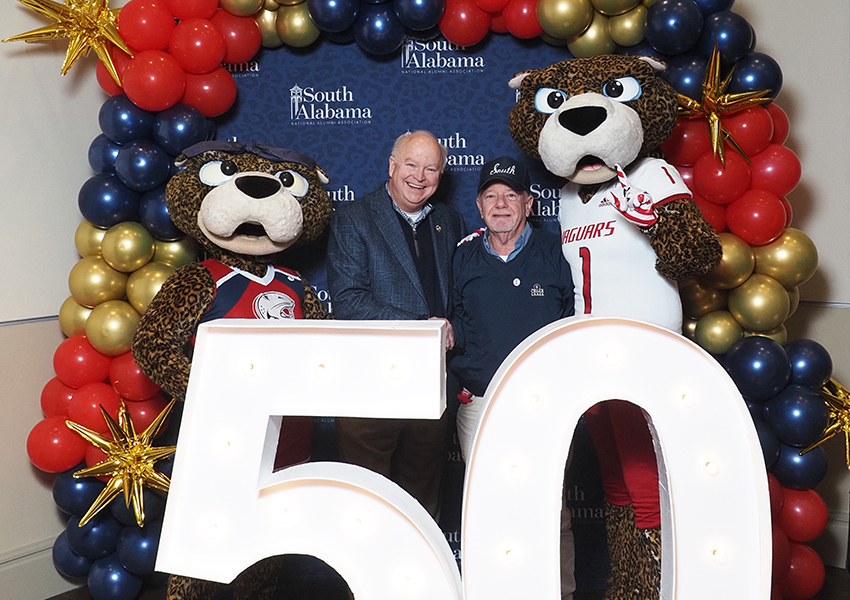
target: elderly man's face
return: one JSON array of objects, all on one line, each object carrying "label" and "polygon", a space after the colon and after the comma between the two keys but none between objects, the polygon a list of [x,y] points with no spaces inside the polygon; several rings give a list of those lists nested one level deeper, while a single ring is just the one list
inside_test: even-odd
[{"label": "elderly man's face", "polygon": [[439,184],[443,169],[442,153],[438,142],[432,137],[425,135],[411,134],[398,149],[397,156],[389,158],[389,192],[399,208],[407,212],[415,212],[421,209],[436,191]]},{"label": "elderly man's face", "polygon": [[526,192],[516,191],[506,184],[499,182],[493,182],[480,192],[476,200],[481,216],[490,232],[501,233],[512,233],[518,236],[522,231],[532,207],[533,197]]}]

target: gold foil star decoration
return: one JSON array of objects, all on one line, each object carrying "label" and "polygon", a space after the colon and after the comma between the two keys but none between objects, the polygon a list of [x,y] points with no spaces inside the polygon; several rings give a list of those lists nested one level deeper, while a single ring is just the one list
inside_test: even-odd
[{"label": "gold foil star decoration", "polygon": [[89,50],[93,49],[117,84],[122,84],[109,52],[109,42],[129,55],[133,54],[120,37],[115,22],[119,9],[109,10],[108,0],[65,0],[64,4],[49,0],[17,0],[22,4],[36,12],[54,20],[54,23],[1,40],[5,42],[20,41],[33,42],[66,37],[69,41],[65,57],[60,74],[65,75],[79,58],[88,54]]},{"label": "gold foil star decoration", "polygon": [[810,446],[801,452],[801,455],[820,445],[843,430],[845,437],[845,459],[849,470],[850,468],[850,391],[831,378],[818,392],[825,401],[829,410],[829,423],[820,440]]},{"label": "gold foil star decoration", "polygon": [[175,402],[173,399],[142,433],[136,434],[132,420],[122,400],[119,402],[118,422],[101,407],[101,411],[111,434],[112,439],[71,421],[66,421],[66,425],[103,451],[108,456],[103,461],[74,473],[74,478],[110,476],[109,481],[78,524],[82,527],[122,491],[126,507],[132,505],[137,523],[141,528],[145,523],[143,492],[146,486],[167,494],[171,479],[154,469],[154,463],[172,455],[176,446],[153,446],[152,441],[161,429]]},{"label": "gold foil star decoration", "polygon": [[721,80],[721,68],[720,53],[715,42],[702,85],[702,97],[701,102],[678,93],[679,107],[679,115],[686,117],[707,117],[713,154],[720,157],[721,163],[725,165],[725,158],[723,146],[724,140],[728,141],[742,156],[747,157],[729,133],[721,126],[720,115],[734,112],[772,100],[767,95],[771,90],[754,91],[731,94],[725,93],[734,72],[734,65],[725,78]]}]

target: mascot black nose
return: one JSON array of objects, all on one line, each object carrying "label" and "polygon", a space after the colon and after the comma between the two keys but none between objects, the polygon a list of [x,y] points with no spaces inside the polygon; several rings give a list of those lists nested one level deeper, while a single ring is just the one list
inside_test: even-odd
[{"label": "mascot black nose", "polygon": [[275,195],[281,188],[281,183],[277,178],[254,175],[246,175],[236,179],[235,184],[238,189],[245,194],[253,198],[260,199]]},{"label": "mascot black nose", "polygon": [[561,126],[570,131],[578,135],[583,136],[589,134],[602,124],[607,119],[607,112],[605,108],[597,106],[583,106],[566,110],[559,114],[558,119]]}]

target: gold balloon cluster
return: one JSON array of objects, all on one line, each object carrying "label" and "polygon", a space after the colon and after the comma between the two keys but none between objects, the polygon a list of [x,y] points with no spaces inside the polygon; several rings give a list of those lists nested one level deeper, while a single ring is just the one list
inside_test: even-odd
[{"label": "gold balloon cluster", "polygon": [[718,355],[725,354],[733,344],[743,337],[753,335],[766,336],[784,345],[788,339],[784,322],[797,308],[799,301],[799,286],[810,279],[817,268],[818,256],[816,248],[811,239],[798,229],[788,227],[774,242],[760,246],[751,246],[732,233],[719,233],[723,254],[720,264],[704,276],[689,279],[679,285],[684,315],[684,333],[709,352]]},{"label": "gold balloon cluster", "polygon": [[634,46],[644,40],[645,25],[648,8],[657,0],[537,0],[537,18],[544,32],[544,39],[553,44],[565,43],[572,54],[576,57],[586,57],[614,52],[617,46]]},{"label": "gold balloon cluster", "polygon": [[294,47],[305,47],[310,45],[318,39],[320,31],[313,21],[309,14],[306,0],[221,0],[221,7],[231,14],[244,17],[253,16],[259,27],[262,35],[262,46],[268,48],[275,48],[284,44]]},{"label": "gold balloon cluster", "polygon": [[95,349],[108,356],[117,356],[129,350],[138,321],[167,277],[180,266],[196,260],[198,252],[196,243],[190,238],[169,242],[154,239],[144,226],[136,222],[122,222],[104,230],[84,220],[78,227],[75,234],[75,245],[82,258],[74,265],[69,275],[69,287],[71,294],[59,309],[59,322],[63,333],[68,336],[84,334]]}]

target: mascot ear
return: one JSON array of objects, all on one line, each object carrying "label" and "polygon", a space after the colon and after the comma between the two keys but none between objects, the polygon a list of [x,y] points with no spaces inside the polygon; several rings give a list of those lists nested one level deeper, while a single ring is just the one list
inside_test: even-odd
[{"label": "mascot ear", "polygon": [[320,182],[324,185],[329,183],[329,178],[325,171],[317,165],[316,169]]},{"label": "mascot ear", "polygon": [[663,63],[651,57],[647,56],[642,56],[638,59],[647,63],[656,71],[661,72],[666,70],[666,65]]},{"label": "mascot ear", "polygon": [[520,86],[523,80],[534,71],[533,70],[529,70],[520,73],[511,78],[508,83],[508,86],[513,89],[519,89]]}]

